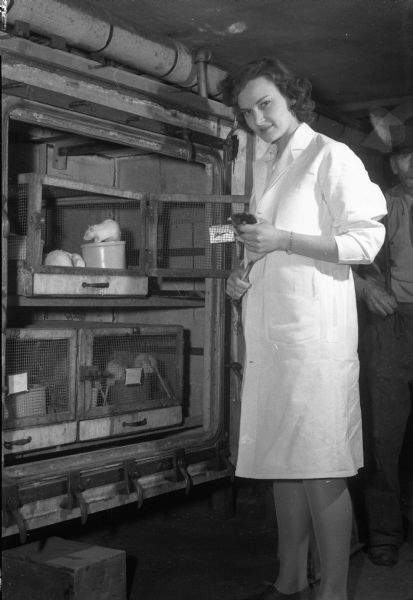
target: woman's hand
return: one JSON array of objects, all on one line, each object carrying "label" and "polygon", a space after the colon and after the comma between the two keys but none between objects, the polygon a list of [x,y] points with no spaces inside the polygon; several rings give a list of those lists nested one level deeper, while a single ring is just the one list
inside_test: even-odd
[{"label": "woman's hand", "polygon": [[288,233],[275,228],[269,221],[260,221],[259,223],[251,225],[241,225],[237,227],[238,237],[248,251],[254,253],[254,255],[263,255],[276,250],[285,250],[288,243]]},{"label": "woman's hand", "polygon": [[237,268],[231,272],[227,280],[226,293],[234,300],[239,300],[246,292],[251,286],[250,282],[243,281],[242,278],[244,272],[244,268]]}]

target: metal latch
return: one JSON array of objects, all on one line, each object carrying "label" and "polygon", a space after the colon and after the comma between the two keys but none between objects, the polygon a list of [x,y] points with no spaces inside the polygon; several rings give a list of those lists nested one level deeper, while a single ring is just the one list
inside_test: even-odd
[{"label": "metal latch", "polygon": [[187,129],[183,129],[182,132],[183,138],[185,142],[187,145],[187,162],[190,162],[195,160],[196,156],[196,151],[195,146],[191,138],[191,132]]},{"label": "metal latch", "polygon": [[80,365],[79,373],[80,375],[80,381],[91,380],[96,380],[99,376],[99,370],[97,366],[93,365]]},{"label": "metal latch", "polygon": [[232,164],[233,170],[234,168],[236,159],[237,159],[239,147],[239,139],[235,132],[239,128],[238,120],[235,118],[232,126],[225,140],[225,144],[229,149],[230,151],[228,159]]},{"label": "metal latch", "polygon": [[22,505],[19,494],[18,486],[15,484],[4,485],[2,489],[3,503],[3,511],[5,514],[5,520],[11,518],[12,521],[16,523],[19,530],[20,543],[25,544],[27,537],[27,529],[23,518],[19,509]]},{"label": "metal latch", "polygon": [[64,51],[67,51],[67,45],[66,40],[64,37],[57,35],[51,35],[50,37],[49,46],[52,48]]},{"label": "metal latch", "polygon": [[142,506],[144,498],[144,493],[143,488],[139,481],[140,474],[138,470],[135,462],[132,458],[123,462],[124,478],[125,476],[126,493],[129,495],[135,491],[137,495],[138,508],[140,509]]},{"label": "metal latch", "polygon": [[87,505],[82,493],[85,489],[85,487],[81,480],[81,475],[79,471],[68,473],[68,490],[67,499],[61,503],[61,507],[70,511],[77,506],[79,507],[81,515],[81,523],[85,524],[88,516]]},{"label": "metal latch", "polygon": [[42,213],[40,212],[31,212],[28,219],[29,219],[29,223],[34,229],[39,230],[44,224],[44,217]]},{"label": "metal latch", "polygon": [[17,37],[27,38],[27,40],[30,36],[30,26],[27,22],[19,20],[16,19],[14,23],[13,29],[14,35],[19,36]]},{"label": "metal latch", "polygon": [[188,495],[192,489],[193,485],[192,479],[188,471],[188,467],[185,452],[183,449],[181,449],[174,452],[174,464],[176,476],[177,481],[184,480],[186,484],[185,490],[185,494]]}]

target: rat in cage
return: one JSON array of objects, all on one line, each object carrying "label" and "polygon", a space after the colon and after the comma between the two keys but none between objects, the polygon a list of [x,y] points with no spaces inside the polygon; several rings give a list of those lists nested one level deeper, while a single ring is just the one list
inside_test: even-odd
[{"label": "rat in cage", "polygon": [[100,370],[101,376],[93,382],[92,391],[93,396],[92,403],[96,406],[103,406],[117,404],[146,402],[152,400],[161,394],[165,394],[169,401],[173,401],[174,393],[163,372],[164,368],[157,358],[152,354],[145,352],[137,352],[114,350],[104,362],[104,368]]},{"label": "rat in cage", "polygon": [[84,240],[89,241],[96,243],[112,241],[119,241],[121,238],[121,231],[119,225],[115,220],[111,219],[106,219],[100,223],[93,225],[89,226],[86,231],[83,238]]},{"label": "rat in cage", "polygon": [[85,267],[85,262],[81,255],[77,253],[71,253],[61,249],[57,249],[51,251],[47,253],[44,259],[44,265],[52,266],[75,267]]},{"label": "rat in cage", "polygon": [[104,388],[99,380],[96,384],[97,391],[101,393],[102,401],[97,404],[104,405],[110,404],[113,398],[109,398],[112,392],[112,389],[118,381],[120,384],[124,385],[126,378],[126,370],[127,366],[121,362],[121,360],[112,357],[106,364],[104,371],[105,381]]},{"label": "rat in cage", "polygon": [[[148,369],[149,362],[144,365],[141,358],[140,363],[136,365],[136,359],[144,355],[126,351],[114,351],[112,355],[107,362],[103,372],[105,379],[104,385],[100,390],[103,400],[103,404],[113,404],[136,401],[140,396],[145,395],[150,396],[153,391],[152,383],[149,376]],[[140,380],[134,379],[133,384],[127,383],[127,369],[142,368],[141,376]]]}]

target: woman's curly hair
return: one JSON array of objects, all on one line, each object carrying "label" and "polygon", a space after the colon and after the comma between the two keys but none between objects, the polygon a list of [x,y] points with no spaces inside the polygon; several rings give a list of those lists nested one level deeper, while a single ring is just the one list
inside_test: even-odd
[{"label": "woman's curly hair", "polygon": [[262,58],[251,62],[235,71],[232,75],[228,75],[222,82],[221,87],[224,102],[233,108],[240,125],[249,131],[249,129],[242,114],[240,113],[238,105],[238,95],[248,82],[259,77],[264,77],[274,83],[280,92],[289,102],[291,112],[296,116],[299,121],[309,123],[315,119],[314,110],[315,104],[311,97],[312,86],[309,80],[297,77],[278,60],[271,58]]}]

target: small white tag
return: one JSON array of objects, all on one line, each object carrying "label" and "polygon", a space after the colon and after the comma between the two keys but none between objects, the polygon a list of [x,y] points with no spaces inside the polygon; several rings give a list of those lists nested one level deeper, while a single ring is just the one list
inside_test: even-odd
[{"label": "small white tag", "polygon": [[125,370],[126,372],[125,385],[135,385],[143,383],[142,382],[143,367],[136,367],[134,368],[126,368]]},{"label": "small white tag", "polygon": [[19,374],[11,375],[8,376],[8,395],[15,394],[28,391],[28,383],[27,372]]},{"label": "small white tag", "polygon": [[233,226],[229,224],[227,225],[216,225],[209,227],[209,235],[211,244],[216,243],[230,242],[234,242],[235,240]]}]

